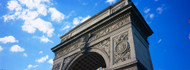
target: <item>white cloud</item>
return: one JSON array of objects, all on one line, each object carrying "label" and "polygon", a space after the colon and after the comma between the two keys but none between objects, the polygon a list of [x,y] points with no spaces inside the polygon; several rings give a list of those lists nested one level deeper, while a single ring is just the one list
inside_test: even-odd
[{"label": "white cloud", "polygon": [[35,19],[37,20],[27,22],[27,20],[22,27],[22,30],[27,32],[30,33],[34,33],[36,29],[37,29],[42,32],[47,34],[48,37],[51,37],[54,32],[54,29],[51,23],[43,20],[40,18]]},{"label": "white cloud", "polygon": [[53,59],[49,59],[48,63],[53,64]]},{"label": "white cloud", "polygon": [[40,51],[39,54],[42,54],[43,52],[44,51]]},{"label": "white cloud", "polygon": [[49,8],[49,12],[51,13],[51,20],[54,21],[60,22],[61,21],[64,19],[65,15],[58,11],[57,9],[53,8]]},{"label": "white cloud", "polygon": [[18,16],[18,17],[16,18],[21,19],[25,21],[31,21],[38,17],[39,15],[40,14],[36,11],[32,11],[28,9],[24,9]]},{"label": "white cloud", "polygon": [[23,6],[24,4],[27,8],[31,9],[35,9],[39,7],[41,6],[39,5],[44,5],[48,4],[49,5],[50,4],[50,0],[19,0],[19,1]]},{"label": "white cloud", "polygon": [[150,8],[149,8],[145,10],[144,13],[148,13],[150,10]]},{"label": "white cloud", "polygon": [[14,19],[18,20],[20,19],[24,21],[23,25],[22,26],[22,30],[27,32],[28,33],[35,33],[37,29],[38,30],[43,33],[46,33],[48,37],[52,37],[53,32],[54,34],[54,29],[52,25],[53,24],[48,21],[45,21],[39,17],[43,16],[47,16],[48,13],[52,15],[51,16],[52,21],[56,21],[59,22],[63,20],[64,20],[64,14],[58,11],[56,8],[50,6],[54,4],[50,2],[52,1],[50,0],[11,0],[7,2],[7,7],[9,10],[9,12],[7,14],[3,15],[4,21],[5,22],[6,22],[10,20],[16,20]]},{"label": "white cloud", "polygon": [[34,26],[33,27],[31,23],[24,22],[26,23],[22,26],[22,30],[27,32],[30,33],[35,33],[36,29]]},{"label": "white cloud", "polygon": [[14,20],[15,19],[15,15],[4,15],[3,18],[4,18],[4,22],[6,22],[10,20]]},{"label": "white cloud", "polygon": [[78,25],[80,22],[79,18],[74,18],[73,23],[74,25]]},{"label": "white cloud", "polygon": [[106,4],[107,3],[111,4],[116,2],[116,0],[106,0]]},{"label": "white cloud", "polygon": [[11,52],[24,52],[26,50],[18,45],[13,45],[10,49]]},{"label": "white cloud", "polygon": [[77,24],[82,23],[89,19],[91,16],[88,15],[87,17],[77,17],[73,19],[73,24],[75,25],[79,25]]},{"label": "white cloud", "polygon": [[161,7],[159,7],[156,9],[159,14],[162,14],[163,10],[163,8]]},{"label": "white cloud", "polygon": [[14,0],[12,1],[8,1],[7,5],[8,3],[7,7],[9,10],[13,11],[16,10],[14,11],[18,11],[22,10],[22,8],[20,4],[19,5],[18,1]]},{"label": "white cloud", "polygon": [[1,45],[0,48],[0,52],[4,50],[3,49]]},{"label": "white cloud", "polygon": [[49,40],[49,38],[44,36],[44,35],[41,37],[34,36],[34,38],[40,39],[40,42],[46,43],[50,42],[53,43],[53,41],[51,40]]},{"label": "white cloud", "polygon": [[163,40],[161,39],[159,39],[158,42],[159,43]]},{"label": "white cloud", "polygon": [[37,10],[38,13],[44,16],[48,15],[47,14],[47,10],[46,5],[40,5]]},{"label": "white cloud", "polygon": [[59,30],[63,31],[67,29],[71,27],[68,25],[67,25]]},{"label": "white cloud", "polygon": [[10,43],[17,43],[19,41],[14,38],[16,37],[9,35],[11,36],[6,36],[2,38],[0,38],[0,42],[5,43],[3,44]]},{"label": "white cloud", "polygon": [[46,56],[42,57],[41,58],[36,60],[36,62],[41,63],[45,62],[49,57],[47,54]]},{"label": "white cloud", "polygon": [[27,69],[34,68],[38,67],[38,65],[33,65],[29,64],[27,67],[29,68]]},{"label": "white cloud", "polygon": [[65,19],[67,19],[71,17],[75,12],[73,9],[66,17],[65,15]]},{"label": "white cloud", "polygon": [[23,53],[23,56],[27,57],[28,55],[25,53]]},{"label": "white cloud", "polygon": [[154,14],[150,14],[149,16],[152,20],[154,18]]}]

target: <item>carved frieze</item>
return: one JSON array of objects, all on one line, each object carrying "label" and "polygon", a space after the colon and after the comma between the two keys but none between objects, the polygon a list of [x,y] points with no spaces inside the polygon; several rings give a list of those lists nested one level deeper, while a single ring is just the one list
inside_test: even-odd
[{"label": "carved frieze", "polygon": [[128,33],[127,32],[114,37],[113,39],[114,53],[114,64],[118,64],[117,63],[125,61],[131,58],[130,53],[130,46],[128,40]]},{"label": "carved frieze", "polygon": [[71,52],[82,47],[84,47],[85,44],[83,40],[84,40],[84,37],[81,37],[81,38],[77,40],[71,44],[63,48],[56,52],[56,54],[55,58],[58,58]]},{"label": "carved frieze", "polygon": [[110,39],[106,39],[106,40],[100,42],[92,47],[93,48],[95,48],[105,52],[109,58],[110,54]]},{"label": "carved frieze", "polygon": [[115,21],[111,22],[112,23],[109,23],[113,25],[107,27],[105,26],[101,28],[105,28],[105,29],[97,31],[97,32],[92,33],[92,39],[91,37],[90,42],[95,40],[113,31],[118,29],[123,26],[129,23],[130,22],[129,19],[128,15],[126,15],[121,17]]}]

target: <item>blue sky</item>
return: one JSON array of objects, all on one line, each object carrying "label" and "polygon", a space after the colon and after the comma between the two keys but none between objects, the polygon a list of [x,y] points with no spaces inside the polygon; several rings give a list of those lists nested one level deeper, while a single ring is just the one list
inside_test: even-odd
[{"label": "blue sky", "polygon": [[[49,50],[60,42],[59,37],[67,32],[74,27],[83,22],[94,15],[112,4],[119,0],[1,0],[0,3],[0,70],[51,70],[52,62],[53,57],[54,59],[54,53]],[[154,32],[154,34],[148,38],[150,45],[150,51],[153,65],[155,70],[190,70],[190,61],[189,63],[190,55],[190,40],[189,36],[190,32],[190,23],[188,23],[190,18],[190,9],[189,0],[180,0],[182,1],[176,0],[132,0],[148,24]]]}]

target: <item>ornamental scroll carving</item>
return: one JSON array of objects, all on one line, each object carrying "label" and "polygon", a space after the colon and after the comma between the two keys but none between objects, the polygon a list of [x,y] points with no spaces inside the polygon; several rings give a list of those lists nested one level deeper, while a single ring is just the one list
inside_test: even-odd
[{"label": "ornamental scroll carving", "polygon": [[106,40],[100,42],[92,47],[93,48],[100,49],[100,50],[105,52],[109,58],[110,54],[110,39],[106,39]]},{"label": "ornamental scroll carving", "polygon": [[90,40],[89,39],[90,42],[95,40],[109,33],[118,29],[122,27],[130,22],[128,15],[126,15],[121,17],[115,21],[111,22],[112,23],[109,23],[113,25],[107,27],[105,26],[101,28],[106,28],[97,32],[92,33],[92,36]]},{"label": "ornamental scroll carving", "polygon": [[122,34],[117,36],[113,38],[114,53],[114,64],[118,64],[117,63],[125,61],[131,58],[130,53],[130,46],[128,40],[128,33],[124,33]]}]

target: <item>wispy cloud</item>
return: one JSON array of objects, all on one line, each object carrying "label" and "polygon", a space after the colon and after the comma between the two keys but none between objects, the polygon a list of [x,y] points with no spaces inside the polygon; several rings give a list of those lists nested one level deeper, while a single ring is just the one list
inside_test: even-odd
[{"label": "wispy cloud", "polygon": [[155,10],[157,10],[160,15],[163,11],[163,8],[159,7]]},{"label": "wispy cloud", "polygon": [[71,17],[75,12],[73,9],[66,17],[65,15],[65,19],[67,19]]},{"label": "wispy cloud", "polygon": [[82,23],[89,19],[91,16],[88,15],[87,17],[77,17],[73,19],[73,24],[75,25],[79,25],[77,24]]},{"label": "wispy cloud", "polygon": [[146,9],[145,9],[144,13],[149,13],[150,9],[150,8]]},{"label": "wispy cloud", "polygon": [[[32,65],[30,64],[26,67],[29,69],[38,67],[38,65]],[[26,68],[25,70],[27,70]]]},{"label": "wispy cloud", "polygon": [[42,57],[41,58],[36,60],[36,62],[41,63],[45,62],[49,57],[47,54],[46,56]]},{"label": "wispy cloud", "polygon": [[63,31],[70,28],[70,27],[71,26],[67,25],[59,30]]},{"label": "wispy cloud", "polygon": [[3,49],[1,45],[0,48],[0,52],[4,50]]},{"label": "wispy cloud", "polygon": [[162,14],[164,10],[168,9],[167,8],[165,4],[162,4],[162,5],[156,8],[156,10],[158,14]]},{"label": "wispy cloud", "polygon": [[53,59],[49,59],[48,63],[53,64]]},{"label": "wispy cloud", "polygon": [[23,56],[27,57],[28,56],[27,53],[23,53]]},{"label": "wispy cloud", "polygon": [[112,4],[116,2],[116,0],[106,0],[106,3]]},{"label": "wispy cloud", "polygon": [[42,54],[43,52],[44,51],[39,51],[39,54]]},{"label": "wispy cloud", "polygon": [[155,15],[153,13],[148,16],[152,19],[153,19]]},{"label": "wispy cloud", "polygon": [[161,39],[159,39],[158,42],[159,43],[163,40]]},{"label": "wispy cloud", "polygon": [[33,38],[41,39],[40,40],[40,42],[47,43],[49,42],[53,43],[52,39],[51,41],[48,37],[45,37],[44,35],[41,37],[34,36]]}]

